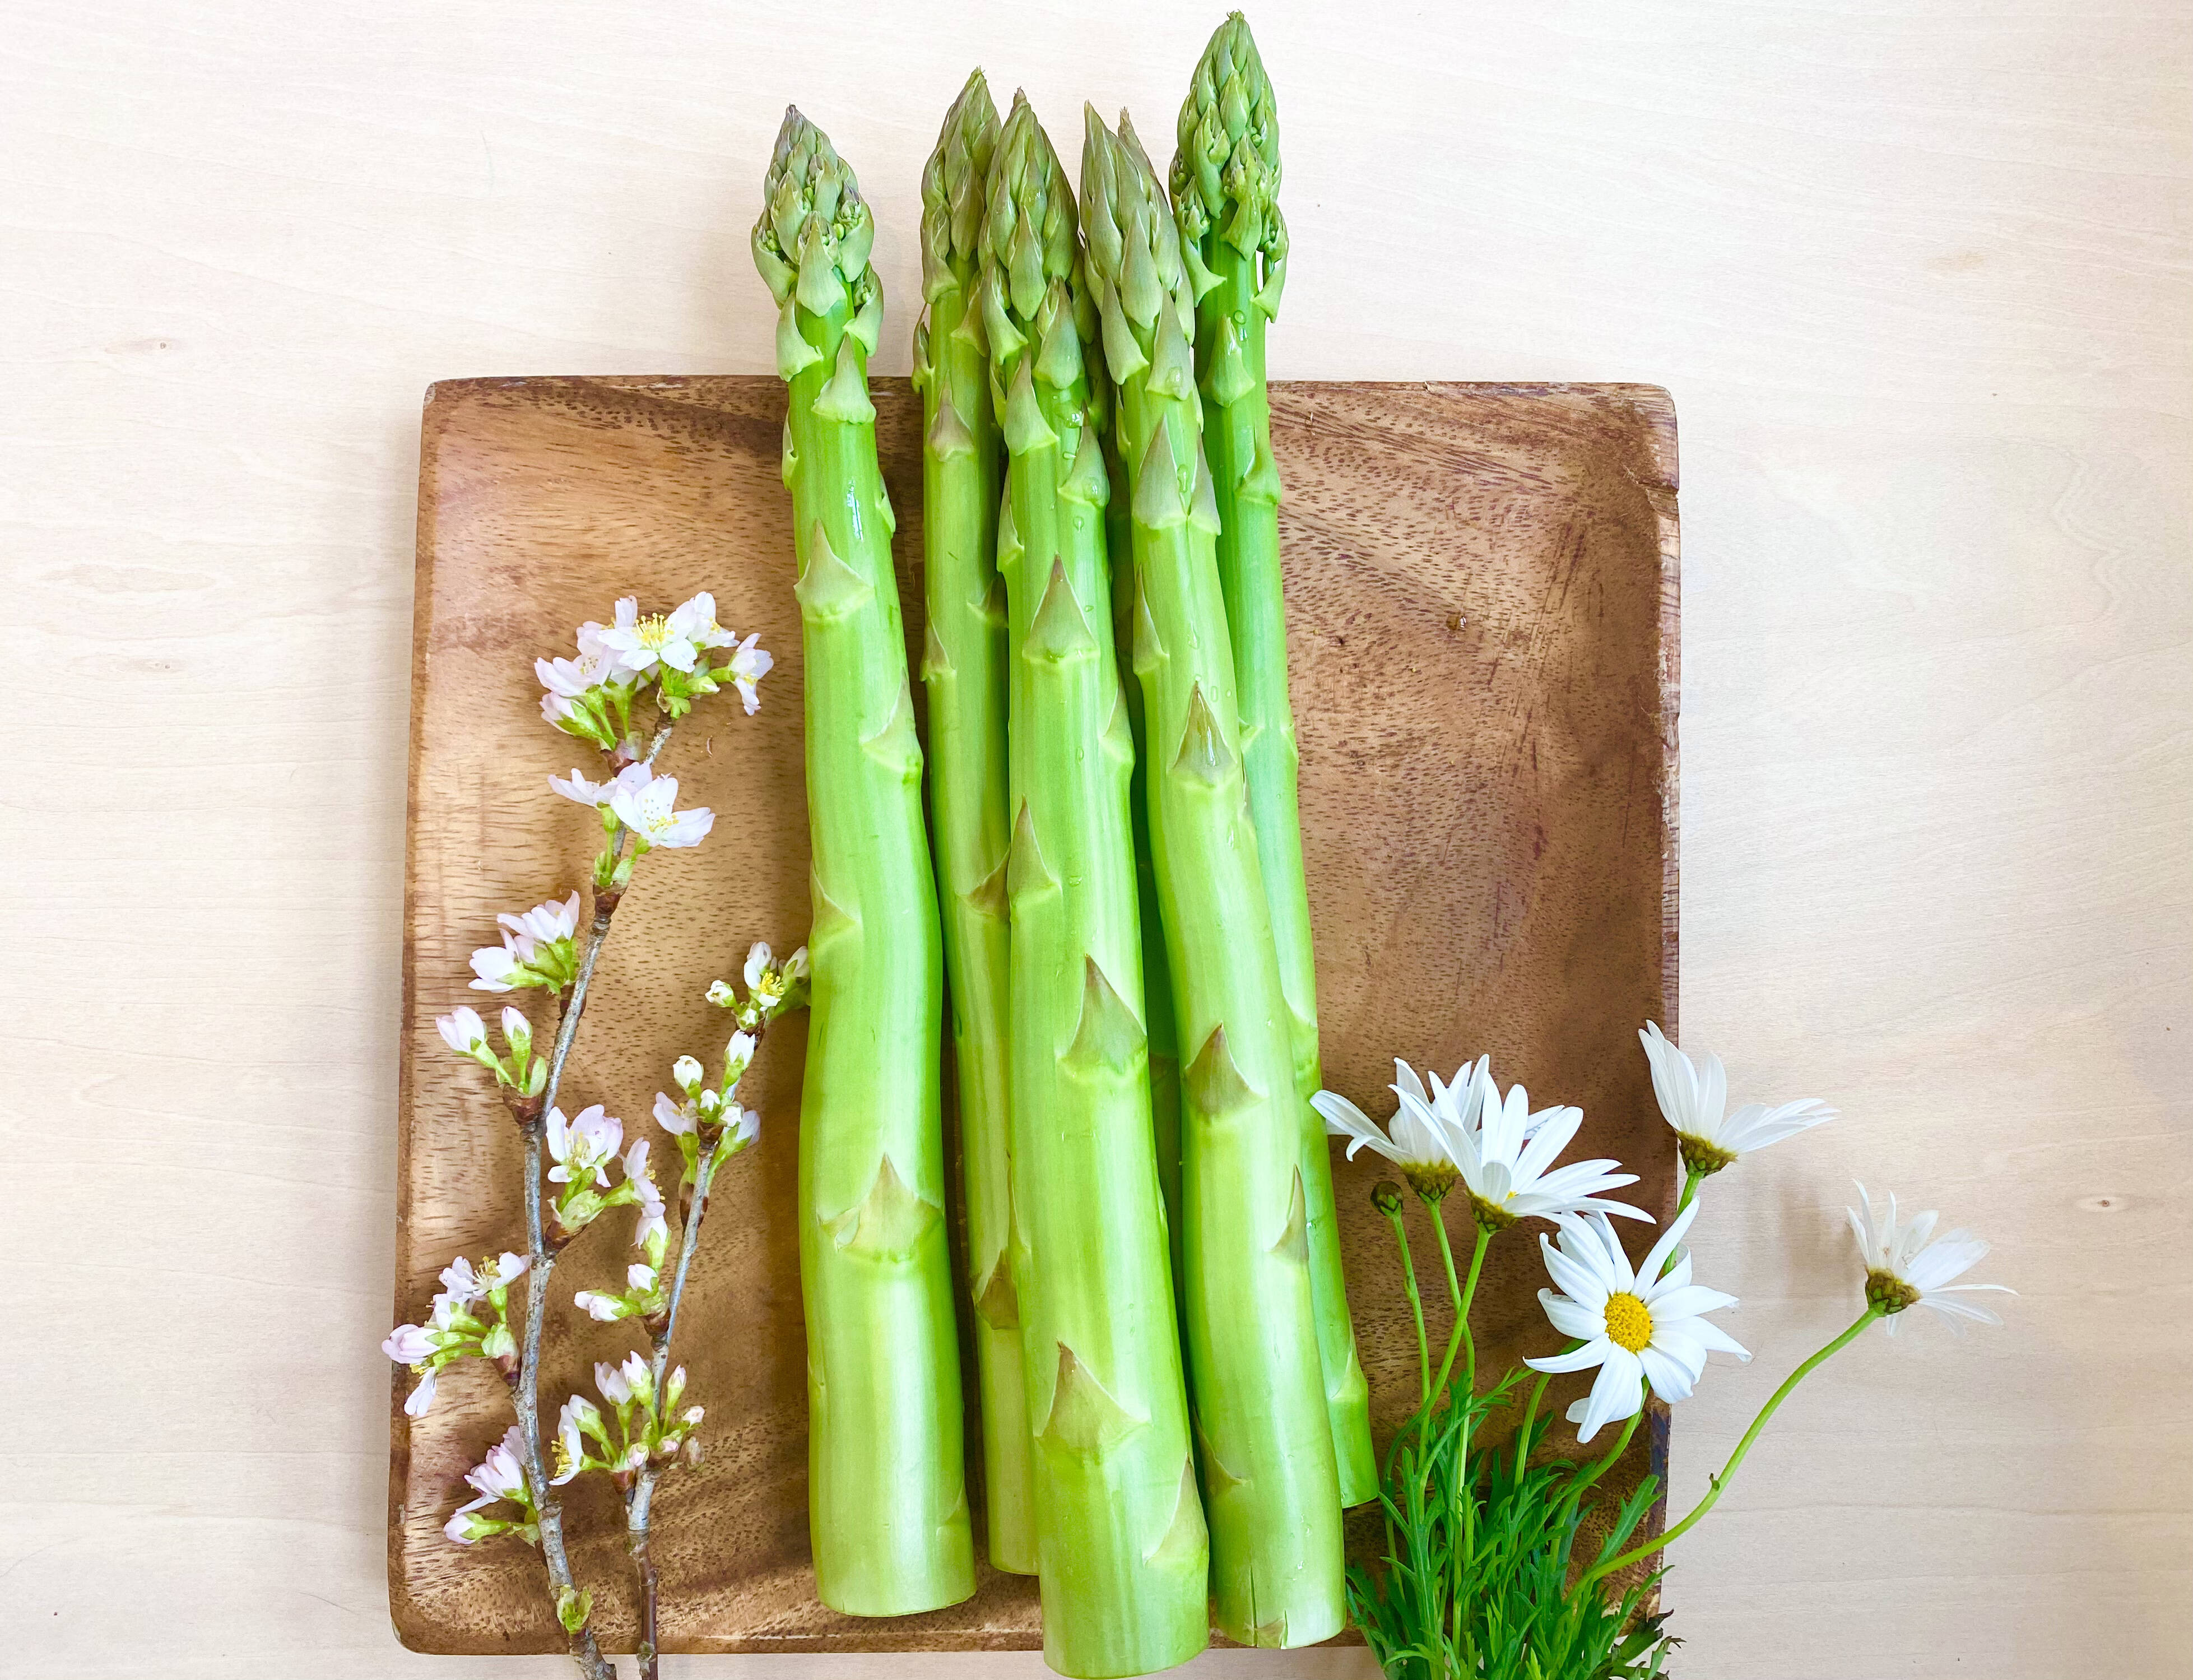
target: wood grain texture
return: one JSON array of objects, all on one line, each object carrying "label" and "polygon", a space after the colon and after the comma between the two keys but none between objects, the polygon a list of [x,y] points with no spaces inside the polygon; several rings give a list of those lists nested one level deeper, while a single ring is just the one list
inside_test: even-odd
[{"label": "wood grain texture", "polygon": [[[1652,387],[1298,385],[1274,390],[1305,832],[1329,1082],[1382,1113],[1394,1055],[1447,1070],[1486,1049],[1506,1078],[1587,1109],[1580,1150],[1624,1158],[1664,1213],[1674,1155],[1630,1035],[1645,1018],[1673,1023],[1677,607],[1673,408]],[[774,378],[463,381],[429,393],[422,437],[399,1153],[397,1315],[416,1318],[451,1255],[521,1245],[515,1132],[485,1079],[442,1046],[432,1018],[469,995],[467,958],[495,917],[581,881],[598,828],[544,786],[577,753],[541,723],[529,662],[627,589],[659,604],[711,587],[721,620],[778,655],[759,716],[703,705],[665,759],[686,800],[719,811],[717,833],[698,851],[650,858],[620,911],[565,1081],[564,1108],[604,1100],[636,1136],[678,1053],[711,1054],[724,1028],[701,993],[759,937],[785,948],[804,935],[808,909],[798,615],[778,453],[783,393]],[[803,1338],[793,1201],[802,1029],[775,1034],[743,1096],[764,1114],[763,1144],[719,1184],[695,1273],[679,1354],[709,1411],[707,1462],[657,1501],[667,1650],[1031,1649],[1040,1643],[1034,1580],[984,1571],[972,1601],[919,1617],[848,1619],[816,1603],[807,1549]],[[468,1469],[508,1422],[501,1382],[476,1361],[449,1374],[429,1417],[413,1423],[392,1390],[389,1567],[395,1626],[414,1648],[482,1654],[556,1647],[537,1560],[512,1545],[457,1551],[440,1534]],[[1367,1201],[1377,1160],[1337,1170],[1343,1241],[1380,1427],[1389,1431],[1413,1402],[1414,1357],[1389,1231]],[[919,409],[902,380],[879,386],[879,450],[900,524],[896,555],[910,639],[920,638]],[[575,1572],[596,1591],[598,1627],[613,1648],[633,1640],[621,1522],[608,1486],[591,1477],[566,1502]],[[1492,1248],[1478,1322],[1488,1359],[1558,1346],[1534,1299],[1543,1270],[1522,1229]],[[547,1409],[634,1338],[561,1312],[543,1360]],[[623,1266],[625,1216],[615,1216],[568,1251],[556,1274],[558,1302]],[[1632,1483],[1665,1431],[1636,1442],[1621,1477]]]},{"label": "wood grain texture", "polygon": [[[1670,1553],[1680,1680],[2187,1680],[2193,1633],[2193,1340],[2154,1331],[2193,1310],[2193,163],[2187,152],[2193,14],[2179,0],[1773,3],[1256,0],[1249,9],[1283,105],[1291,267],[1272,363],[1280,378],[1650,379],[1675,393],[1684,431],[1683,1027],[1753,1097],[1824,1096],[1844,1117],[1730,1176],[1694,1235],[1700,1276],[1743,1298],[1731,1328],[1761,1356],[1677,1408],[1674,1502],[1694,1501],[1784,1370],[1848,1313],[1847,1180],[1888,1184],[1996,1240],[1991,1275],[2021,1289],[2006,1334],[1863,1343],[1798,1392],[1713,1514]],[[829,126],[876,208],[888,314],[878,370],[903,373],[919,287],[918,181],[942,111],[975,62],[1027,91],[1074,163],[1080,101],[1130,108],[1155,144],[1222,3],[664,6],[617,0],[380,0],[369,9],[268,0],[14,0],[0,11],[0,560],[17,651],[62,697],[22,732],[0,820],[0,1140],[27,1177],[0,1230],[12,1301],[0,1401],[25,1420],[0,1505],[0,1636],[18,1666],[86,1680],[564,1680],[567,1659],[415,1656],[390,1631],[386,1560],[389,1312],[420,392],[452,375],[768,372],[774,315],[745,249],[764,158],[788,99]],[[677,1659],[681,1680],[1038,1680],[1037,1654]],[[1211,1653],[1198,1680],[1371,1680],[1361,1649]]]}]

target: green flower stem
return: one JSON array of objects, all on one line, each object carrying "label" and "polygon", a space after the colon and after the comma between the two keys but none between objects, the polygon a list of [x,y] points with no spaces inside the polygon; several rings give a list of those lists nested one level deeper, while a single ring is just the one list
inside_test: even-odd
[{"label": "green flower stem", "polygon": [[1028,1415],[1033,1429],[1045,1661],[1067,1677],[1138,1676],[1183,1663],[1209,1643],[1209,1543],[1194,1467],[1164,1205],[1154,1155],[1142,1004],[1144,976],[1129,801],[1132,748],[1112,639],[1104,509],[1109,489],[1087,368],[1097,323],[1080,269],[1072,187],[1029,104],[1017,97],[996,141],[982,249],[981,302],[1009,464],[998,557],[1011,616],[1010,734],[1012,1150]]},{"label": "green flower stem", "polygon": [[1219,520],[1216,550],[1238,687],[1244,770],[1293,1053],[1319,1345],[1343,1505],[1358,1505],[1377,1495],[1367,1392],[1346,1300],[1326,1127],[1308,1101],[1321,1087],[1314,960],[1297,799],[1298,751],[1291,702],[1278,513],[1281,486],[1272,451],[1265,354],[1266,324],[1277,308],[1285,270],[1286,234],[1274,202],[1280,175],[1274,97],[1246,21],[1236,12],[1215,30],[1199,63],[1179,118],[1171,181],[1174,208],[1195,295],[1194,351],[1213,497]]},{"label": "green flower stem", "polygon": [[1325,1640],[1345,1625],[1346,1604],[1339,1486],[1319,1348],[1308,1243],[1308,1191],[1286,1012],[1241,765],[1242,739],[1215,542],[1218,527],[1193,369],[1194,299],[1169,203],[1129,124],[1115,135],[1089,111],[1082,157],[1081,215],[1090,287],[1117,397],[1115,431],[1131,477],[1133,666],[1143,691],[1152,850],[1182,1056],[1181,1294],[1210,1525],[1212,1593],[1218,1627],[1243,1644],[1286,1648]]},{"label": "green flower stem", "polygon": [[1431,1396],[1429,1343],[1419,1287],[1415,1278],[1411,1250],[1406,1231],[1403,1208],[1398,1202],[1386,1215],[1394,1232],[1399,1248],[1404,1286],[1411,1311],[1420,1368],[1420,1411],[1428,1410]]},{"label": "green flower stem", "polygon": [[994,555],[1003,454],[991,395],[988,348],[976,298],[986,180],[999,123],[979,70],[953,104],[923,176],[921,235],[925,312],[914,336],[914,381],[923,398],[925,651],[920,672],[928,701],[929,781],[953,1056],[990,1562],[1001,1570],[1028,1574],[1036,1569],[1034,1495],[1019,1309],[1013,1277],[1010,1119],[1010,937],[1002,871],[1008,843],[1006,629]]},{"label": "green flower stem", "polygon": [[866,368],[883,319],[880,286],[869,259],[873,216],[826,137],[793,111],[779,136],[753,243],[756,263],[779,304],[778,369],[789,385],[783,475],[792,494],[804,659],[806,782],[811,847],[810,1021],[801,1111],[797,1214],[807,1331],[810,1529],[819,1598],[842,1614],[889,1616],[936,1609],[974,1592],[974,1560],[965,1480],[959,1364],[947,1230],[940,1094],[942,985],[939,914],[922,810],[921,771],[890,543],[893,519],[879,470]]},{"label": "green flower stem", "polygon": [[1577,1590],[1668,1546],[1694,1526],[1715,1504],[1769,1419],[1799,1384],[1821,1364],[1852,1342],[1882,1313],[1870,1306],[1849,1327],[1799,1365],[1763,1406],[1719,1474],[1710,1478],[1710,1492],[1682,1520],[1652,1540],[1594,1567],[1581,1578]]},{"label": "green flower stem", "polygon": [[1565,1491],[1564,1497],[1573,1501],[1580,1501],[1581,1496],[1615,1464],[1627,1448],[1644,1413],[1644,1396],[1640,1395],[1640,1408],[1627,1420],[1612,1449],[1595,1463],[1589,1470],[1575,1479]]},{"label": "green flower stem", "polygon": [[[1528,1454],[1530,1433],[1552,1375],[1550,1372],[1540,1371],[1532,1387],[1521,1425],[1518,1432],[1514,1468],[1514,1486],[1520,1491],[1526,1468]],[[1561,1350],[1565,1354],[1583,1345],[1581,1339],[1571,1339]]]},{"label": "green flower stem", "polygon": [[1695,1167],[1686,1168],[1684,1183],[1676,1212],[1678,1216],[1688,1208],[1694,1198],[1698,1189],[1704,1174]]}]

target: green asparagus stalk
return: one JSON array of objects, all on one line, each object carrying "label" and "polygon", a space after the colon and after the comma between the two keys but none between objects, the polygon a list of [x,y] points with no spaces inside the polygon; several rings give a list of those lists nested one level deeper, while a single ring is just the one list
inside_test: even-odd
[{"label": "green asparagus stalk", "polygon": [[955,1073],[990,1561],[999,1569],[1028,1574],[1036,1569],[1034,1497],[1019,1314],[1009,1248],[1013,1224],[1009,1121],[1009,932],[1004,867],[1011,829],[1007,806],[1005,628],[994,553],[1002,453],[989,392],[988,353],[975,298],[986,180],[999,124],[985,80],[977,69],[949,110],[922,179],[925,316],[914,331],[913,380],[924,405],[924,537],[930,790]]},{"label": "green asparagus stalk", "polygon": [[1245,1644],[1290,1647],[1328,1638],[1344,1624],[1340,1505],[1308,1267],[1305,1184],[1286,1013],[1244,782],[1232,656],[1213,544],[1218,525],[1193,375],[1194,301],[1170,204],[1125,116],[1116,136],[1089,111],[1079,195],[1089,277],[1117,395],[1116,433],[1131,473],[1135,584],[1131,659],[1144,693],[1152,847],[1182,1053],[1182,1288],[1191,1390],[1200,1442],[1217,1619],[1222,1631]]},{"label": "green asparagus stalk", "polygon": [[1378,1483],[1369,1425],[1367,1383],[1359,1360],[1341,1265],[1326,1130],[1308,1100],[1321,1087],[1313,950],[1297,805],[1298,751],[1290,699],[1278,522],[1280,484],[1271,445],[1265,355],[1266,323],[1275,316],[1285,272],[1288,239],[1275,199],[1280,175],[1274,97],[1245,19],[1238,11],[1219,26],[1205,50],[1181,114],[1171,181],[1184,262],[1198,298],[1195,347],[1207,454],[1220,525],[1217,553],[1235,667],[1245,773],[1288,1018],[1300,1116],[1310,1259],[1320,1357],[1344,1505],[1376,1499]]},{"label": "green asparagus stalk", "polygon": [[1109,621],[1102,410],[1084,359],[1097,326],[1082,272],[1071,184],[1024,97],[1017,97],[996,144],[982,245],[981,304],[1008,460],[1007,520],[998,555],[1011,617],[1011,1105],[1029,1418],[1035,1421],[1039,1551],[1047,1661],[1074,1677],[1140,1675],[1184,1662],[1207,1643],[1208,1540],[1195,1479],[1162,1195],[1153,1145],[1142,1007],[1143,978],[1128,793],[1133,752]]},{"label": "green asparagus stalk", "polygon": [[793,499],[804,660],[807,789],[812,858],[812,1001],[800,1126],[798,1219],[808,1346],[810,1533],[819,1597],[834,1610],[867,1616],[923,1612],[966,1598],[974,1589],[972,1540],[965,1488],[959,1359],[946,1237],[938,1081],[941,985],[937,912],[921,809],[921,770],[890,543],[894,520],[879,467],[866,370],[883,321],[882,290],[869,259],[874,222],[852,175],[820,130],[788,110],[769,169],[752,252],[779,306],[777,369],[790,386],[782,468]]}]

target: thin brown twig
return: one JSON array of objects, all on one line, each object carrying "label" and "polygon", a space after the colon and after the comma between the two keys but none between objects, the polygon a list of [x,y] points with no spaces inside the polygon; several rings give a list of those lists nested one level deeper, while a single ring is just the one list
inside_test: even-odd
[{"label": "thin brown twig", "polygon": [[[596,965],[621,894],[605,895],[597,888],[593,916],[568,999],[564,1001],[538,1113],[524,1125],[526,1166],[524,1197],[530,1264],[528,1274],[527,1312],[519,1368],[511,1389],[519,1425],[527,1478],[533,1491],[543,1562],[559,1608],[577,1590],[564,1537],[561,1510],[542,1455],[539,1408],[539,1370],[550,1276],[558,1251],[549,1244],[542,1213],[543,1115],[554,1108]],[[603,1654],[589,1625],[566,1633],[570,1654],[587,1680],[616,1680],[615,1668]],[[650,768],[672,734],[667,723],[658,729],[644,760]],[[628,834],[620,831],[611,852],[612,863],[622,857]]]},{"label": "thin brown twig", "polygon": [[[664,1422],[666,1383],[677,1320],[719,1159],[722,1127],[714,1135],[700,1140],[693,1192],[681,1222],[679,1250],[659,1333],[651,1330],[653,1402],[658,1425]],[[641,1680],[657,1680],[659,1577],[651,1553],[651,1506],[654,1490],[663,1468],[650,1460],[639,1470],[627,1500],[629,1550],[640,1576],[642,1596],[641,1632],[639,1645]],[[752,1029],[756,1056],[769,1024],[765,1018]],[[736,1103],[736,1082],[726,1099],[727,1108]]]}]

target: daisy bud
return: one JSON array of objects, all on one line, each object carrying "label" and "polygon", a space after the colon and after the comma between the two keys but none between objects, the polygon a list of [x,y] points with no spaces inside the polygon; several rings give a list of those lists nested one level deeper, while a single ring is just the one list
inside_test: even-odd
[{"label": "daisy bud", "polygon": [[1405,1204],[1402,1191],[1400,1186],[1389,1181],[1382,1180],[1375,1185],[1371,1194],[1371,1205],[1381,1213],[1390,1218],[1400,1213]]}]

